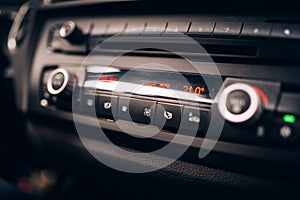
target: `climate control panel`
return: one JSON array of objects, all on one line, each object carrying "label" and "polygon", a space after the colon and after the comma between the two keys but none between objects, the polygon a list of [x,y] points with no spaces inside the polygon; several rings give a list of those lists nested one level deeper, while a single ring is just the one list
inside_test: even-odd
[{"label": "climate control panel", "polygon": [[[213,107],[225,122],[221,136],[221,140],[258,145],[287,144],[299,143],[299,128],[297,103],[299,96],[295,94],[280,93],[281,87],[280,83],[268,81],[223,77],[224,82],[213,89],[215,93],[209,91],[202,79],[190,74],[184,74],[194,88],[203,87],[204,92],[200,94],[184,90],[185,85],[176,80],[176,84],[171,81],[152,80],[152,84],[143,78],[142,82],[136,78],[136,72],[132,73],[135,78],[122,79],[125,73],[123,69],[113,70],[108,73],[97,74],[100,70],[100,65],[96,70],[94,65],[93,70],[88,66],[81,68],[63,66],[56,68],[46,68],[43,75],[41,98],[44,107],[48,109],[57,109],[62,111],[71,112],[72,102],[79,106],[81,115],[90,116],[94,113],[99,120],[105,120],[116,121],[120,120],[131,121],[140,124],[157,126],[160,130],[184,135],[193,130],[197,130],[197,137],[205,137],[210,123],[213,119],[212,115]],[[136,90],[130,91],[124,90],[120,91],[117,87],[127,88],[134,83]],[[143,74],[156,73],[152,71],[143,71]],[[172,76],[169,72],[165,72],[167,76]],[[294,105],[295,109],[290,109],[290,105]]]}]

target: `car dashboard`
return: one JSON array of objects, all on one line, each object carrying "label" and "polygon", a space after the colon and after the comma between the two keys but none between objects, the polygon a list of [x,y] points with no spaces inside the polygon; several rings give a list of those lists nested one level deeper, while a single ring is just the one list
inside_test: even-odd
[{"label": "car dashboard", "polygon": [[14,17],[6,42],[11,64],[7,69],[7,76],[12,79],[16,108],[22,118],[24,139],[34,155],[36,164],[56,170],[59,177],[68,176],[75,180],[83,192],[72,189],[72,196],[93,198],[103,195],[131,197],[143,195],[153,198],[160,193],[173,198],[202,196],[213,197],[237,195],[243,197],[289,197],[299,195],[300,117],[300,69],[298,65],[300,45],[300,17],[288,2],[281,7],[275,4],[268,9],[269,3],[245,2],[245,6],[238,2],[201,2],[117,1],[54,1],[30,1],[21,6]]}]

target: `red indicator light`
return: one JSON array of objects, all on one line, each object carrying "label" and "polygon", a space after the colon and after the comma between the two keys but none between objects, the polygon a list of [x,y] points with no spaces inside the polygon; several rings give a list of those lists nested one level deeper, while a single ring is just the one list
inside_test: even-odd
[{"label": "red indicator light", "polygon": [[262,99],[265,104],[268,104],[268,99],[264,92],[259,88],[255,86],[253,86],[253,88],[259,95]]},{"label": "red indicator light", "polygon": [[119,80],[115,77],[100,77],[100,81],[116,81]]}]

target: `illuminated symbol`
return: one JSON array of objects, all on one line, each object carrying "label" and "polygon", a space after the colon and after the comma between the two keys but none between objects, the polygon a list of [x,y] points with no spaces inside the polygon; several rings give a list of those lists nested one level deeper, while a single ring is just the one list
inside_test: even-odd
[{"label": "illuminated symbol", "polygon": [[90,107],[94,105],[94,100],[92,99],[87,99],[86,103],[88,107],[89,106]]},{"label": "illuminated symbol", "polygon": [[259,30],[258,28],[254,28],[253,32],[256,34],[260,31]]},{"label": "illuminated symbol", "polygon": [[143,84],[146,86],[156,87],[156,83],[146,83],[148,84]]},{"label": "illuminated symbol", "polygon": [[286,123],[295,123],[295,121],[296,119],[294,115],[289,114],[285,114],[283,117],[283,121]]},{"label": "illuminated symbol", "polygon": [[48,101],[46,99],[42,99],[40,102],[41,106],[46,107],[48,105]]},{"label": "illuminated symbol", "polygon": [[105,102],[104,105],[105,110],[106,109],[110,109],[111,107],[111,102]]},{"label": "illuminated symbol", "polygon": [[150,117],[151,113],[151,109],[149,108],[145,108],[144,110],[144,114],[143,112],[144,116],[149,117]]},{"label": "illuminated symbol", "polygon": [[63,75],[61,73],[57,73],[59,74],[56,74],[54,78],[57,80],[59,80],[63,79]]},{"label": "illuminated symbol", "polygon": [[100,80],[103,81],[117,81],[117,78],[115,77],[100,77]]},{"label": "illuminated symbol", "polygon": [[262,126],[258,126],[257,129],[257,133],[256,133],[258,137],[263,137],[264,135],[264,127]]},{"label": "illuminated symbol", "polygon": [[164,111],[164,117],[169,120],[173,118],[173,113],[172,112]]},{"label": "illuminated symbol", "polygon": [[280,128],[280,133],[281,137],[285,138],[289,138],[291,136],[292,132],[291,128],[288,126],[284,126]]},{"label": "illuminated symbol", "polygon": [[283,32],[286,36],[289,36],[291,33],[290,29],[284,29]]},{"label": "illuminated symbol", "polygon": [[166,83],[160,83],[159,86],[161,88],[170,88],[170,84]]},{"label": "illuminated symbol", "polygon": [[188,119],[189,122],[195,123],[199,123],[200,121],[200,117],[196,116],[193,116],[195,115],[191,112],[189,112]]},{"label": "illuminated symbol", "polygon": [[224,27],[224,30],[227,34],[230,30],[230,28],[226,27],[225,29]]},{"label": "illuminated symbol", "polygon": [[204,87],[200,87],[200,90],[203,94],[205,90],[205,88]]},{"label": "illuminated symbol", "polygon": [[232,106],[232,112],[235,113],[240,113],[242,111],[243,105],[244,107],[246,103],[244,99],[236,98],[232,98],[231,100],[230,98],[230,103]]},{"label": "illuminated symbol", "polygon": [[121,112],[127,112],[128,107],[123,105],[121,110],[123,111]]}]

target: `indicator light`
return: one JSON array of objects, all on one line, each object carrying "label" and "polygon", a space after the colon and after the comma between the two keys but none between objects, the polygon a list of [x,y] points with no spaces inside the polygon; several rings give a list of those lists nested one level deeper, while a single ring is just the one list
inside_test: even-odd
[{"label": "indicator light", "polygon": [[290,114],[285,114],[283,117],[283,121],[286,123],[295,123],[296,118],[295,117],[294,115]]},{"label": "indicator light", "polygon": [[54,78],[57,80],[61,80],[63,77],[64,76],[60,73],[56,74]]}]

